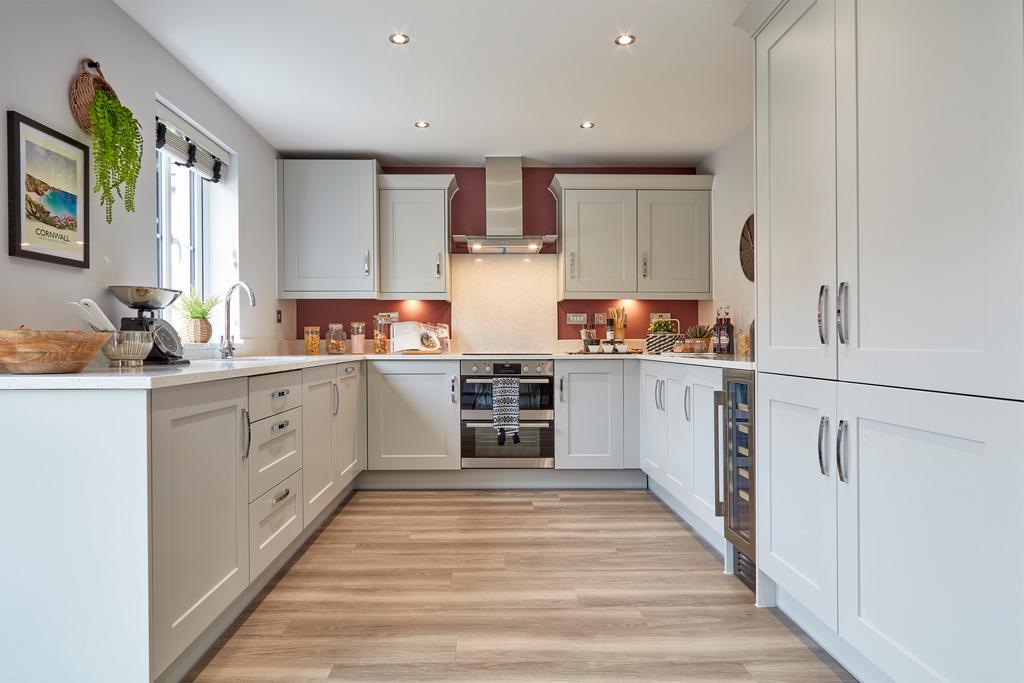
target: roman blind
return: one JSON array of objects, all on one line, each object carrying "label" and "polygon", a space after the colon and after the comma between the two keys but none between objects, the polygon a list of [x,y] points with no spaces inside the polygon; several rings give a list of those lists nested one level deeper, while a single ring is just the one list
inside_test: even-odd
[{"label": "roman blind", "polygon": [[214,182],[219,182],[226,177],[230,153],[160,102],[156,102],[156,149],[172,156],[178,164],[187,166],[204,178]]}]

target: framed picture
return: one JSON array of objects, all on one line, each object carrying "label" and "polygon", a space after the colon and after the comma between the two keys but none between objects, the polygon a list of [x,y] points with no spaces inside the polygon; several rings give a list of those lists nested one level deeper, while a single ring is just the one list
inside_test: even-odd
[{"label": "framed picture", "polygon": [[84,268],[89,268],[89,147],[14,111],[7,111],[8,163],[9,255]]}]

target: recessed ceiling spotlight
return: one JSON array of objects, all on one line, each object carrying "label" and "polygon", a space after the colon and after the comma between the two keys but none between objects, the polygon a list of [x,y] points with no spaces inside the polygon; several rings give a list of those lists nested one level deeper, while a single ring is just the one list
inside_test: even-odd
[{"label": "recessed ceiling spotlight", "polygon": [[430,123],[426,121],[422,120],[414,122],[414,126],[417,128],[424,129],[429,127]]},{"label": "recessed ceiling spotlight", "polygon": [[579,124],[579,127],[583,129],[591,129],[595,127],[595,122],[587,120]]},{"label": "recessed ceiling spotlight", "polygon": [[618,46],[628,46],[634,44],[636,41],[636,36],[629,34],[622,33],[624,34],[620,34],[614,38],[614,44]]},{"label": "recessed ceiling spotlight", "polygon": [[399,32],[390,34],[388,39],[392,43],[396,45],[405,45],[409,43],[411,39],[407,34]]}]

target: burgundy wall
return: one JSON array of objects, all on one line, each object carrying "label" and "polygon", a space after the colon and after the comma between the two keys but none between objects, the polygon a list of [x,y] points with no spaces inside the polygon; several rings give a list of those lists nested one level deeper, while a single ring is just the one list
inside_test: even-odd
[{"label": "burgundy wall", "polygon": [[[297,300],[296,313],[296,338],[301,338],[304,325],[320,325],[324,334],[329,322],[347,323],[360,320],[372,325],[372,315],[377,312],[398,311],[402,320],[412,320],[451,323],[450,303],[442,301],[394,301],[327,299]],[[523,167],[524,234],[554,234],[556,227],[556,203],[548,188],[555,173],[695,174],[694,167]],[[481,167],[389,167],[382,169],[384,173],[454,173],[459,189],[452,200],[451,213],[451,234],[482,235],[485,231],[485,169]],[[624,300],[629,317],[627,333],[630,338],[644,337],[649,312],[669,312],[679,319],[684,327],[697,321],[697,303],[692,301],[654,301]],[[559,303],[559,339],[574,339],[579,337],[578,327],[564,325],[565,312],[604,312],[615,302],[609,301],[568,300]],[[545,248],[545,252],[555,250],[553,245]]]}]

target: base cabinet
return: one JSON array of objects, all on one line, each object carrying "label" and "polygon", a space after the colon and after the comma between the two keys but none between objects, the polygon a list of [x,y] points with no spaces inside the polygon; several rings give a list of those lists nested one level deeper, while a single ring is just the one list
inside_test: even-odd
[{"label": "base cabinet", "polygon": [[338,488],[343,489],[354,480],[356,476],[366,468],[365,439],[365,418],[360,420],[360,408],[364,405],[361,399],[364,379],[359,363],[349,363],[336,366],[337,406],[334,416],[334,435],[332,451],[333,468],[338,480]]},{"label": "base cabinet", "polygon": [[1024,499],[999,493],[1000,484],[1024,478],[1024,459],[1020,458],[1018,427],[1024,420],[1024,404],[1017,402],[759,374],[759,523],[758,568],[896,682],[1013,681],[1019,674],[1018,647],[1024,640],[1024,591],[1018,578],[1024,551],[1013,539],[1024,537]]},{"label": "base cabinet", "polygon": [[459,366],[457,361],[426,360],[396,361],[375,361],[368,363],[367,419],[368,429],[368,470],[404,470],[461,469],[459,385]]},{"label": "base cabinet", "polygon": [[243,378],[155,390],[151,398],[152,457],[152,615],[153,672],[161,672],[246,589],[250,581],[246,417],[248,382]]},{"label": "base cabinet", "polygon": [[619,360],[573,360],[555,362],[556,395],[555,410],[555,469],[623,469],[623,362]]},{"label": "base cabinet", "polygon": [[255,580],[287,547],[301,533],[303,526],[303,501],[302,472],[298,471],[249,505],[250,576]]},{"label": "base cabinet", "polygon": [[336,382],[336,371],[333,365],[302,369],[303,413],[303,495],[304,507],[303,516],[306,523],[311,523],[340,490],[333,452],[336,435],[336,420],[339,403],[339,392]]}]

